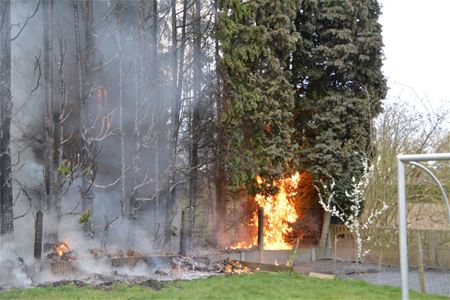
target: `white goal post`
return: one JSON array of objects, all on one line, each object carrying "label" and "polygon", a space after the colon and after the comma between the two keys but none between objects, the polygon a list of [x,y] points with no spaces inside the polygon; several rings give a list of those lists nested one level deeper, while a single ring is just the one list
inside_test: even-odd
[{"label": "white goal post", "polygon": [[408,260],[407,237],[407,215],[406,196],[405,165],[408,164],[413,165],[425,171],[436,183],[439,187],[441,193],[444,200],[448,218],[450,223],[450,209],[446,192],[443,186],[436,176],[434,175],[432,171],[419,162],[428,161],[437,161],[450,160],[450,153],[436,153],[434,154],[421,154],[403,155],[401,154],[397,156],[398,186],[398,211],[399,233],[400,266],[401,270],[402,295],[402,299],[405,300],[409,299],[408,272]]}]

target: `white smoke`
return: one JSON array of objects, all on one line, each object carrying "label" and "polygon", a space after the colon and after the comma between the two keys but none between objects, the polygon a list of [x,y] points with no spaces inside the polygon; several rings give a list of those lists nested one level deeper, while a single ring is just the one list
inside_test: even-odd
[{"label": "white smoke", "polygon": [[0,245],[0,287],[4,288],[8,288],[17,287],[23,288],[31,286],[32,282],[31,278],[26,273],[27,269],[26,265],[22,258],[17,257],[15,250],[14,243],[11,241],[3,242],[6,240],[12,240],[9,238],[2,237],[3,241]]}]

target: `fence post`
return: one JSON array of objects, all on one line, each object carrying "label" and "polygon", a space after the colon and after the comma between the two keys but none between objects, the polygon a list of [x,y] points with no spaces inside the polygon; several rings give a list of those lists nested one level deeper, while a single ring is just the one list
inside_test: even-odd
[{"label": "fence post", "polygon": [[432,231],[428,231],[428,241],[429,253],[429,257],[430,265],[434,267],[438,267],[437,252],[438,239],[437,238],[436,232]]},{"label": "fence post", "polygon": [[421,292],[425,293],[426,292],[425,283],[425,276],[423,258],[423,251],[422,246],[421,235],[420,231],[417,231],[416,234],[418,246],[418,263],[419,279],[419,283]]},{"label": "fence post", "polygon": [[262,207],[258,208],[258,241],[259,259],[260,264],[262,261],[264,237],[264,212]]},{"label": "fence post", "polygon": [[185,256],[186,256],[187,252],[187,242],[186,237],[185,218],[185,212],[186,211],[182,210],[181,215],[180,238],[180,255]]},{"label": "fence post", "polygon": [[333,275],[336,275],[336,266],[337,254],[337,250],[338,236],[336,236],[338,235],[334,236],[333,241],[334,239],[334,247],[333,260],[332,269]]},{"label": "fence post", "polygon": [[43,227],[43,213],[39,210],[36,215],[35,222],[35,229],[34,250],[34,258],[41,260],[42,248]]}]

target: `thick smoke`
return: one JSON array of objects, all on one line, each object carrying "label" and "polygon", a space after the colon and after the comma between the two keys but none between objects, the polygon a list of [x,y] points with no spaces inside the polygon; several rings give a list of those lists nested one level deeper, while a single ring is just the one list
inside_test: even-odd
[{"label": "thick smoke", "polygon": [[[214,132],[192,127],[193,107],[197,108],[201,121],[210,124],[215,116],[215,108],[210,99],[214,89],[208,90],[198,75],[194,81],[192,63],[202,61],[201,69],[205,79],[208,72],[215,73],[213,63],[206,68],[206,59],[211,41],[203,40],[201,55],[193,51],[194,6],[189,6],[186,14],[177,13],[178,24],[187,24],[186,32],[178,28],[178,68],[184,66],[173,82],[172,29],[170,23],[170,1],[158,1],[158,16],[152,20],[153,7],[145,0],[145,27],[139,28],[137,1],[93,1],[93,44],[91,53],[84,51],[89,47],[86,33],[89,29],[86,25],[89,17],[84,14],[85,1],[79,1],[80,39],[83,59],[89,56],[86,72],[86,100],[88,113],[84,127],[80,123],[81,108],[79,94],[73,1],[54,1],[52,58],[53,84],[45,81],[44,42],[45,15],[42,0],[15,0],[11,2],[12,35],[20,33],[12,43],[12,82],[13,110],[11,151],[14,165],[14,235],[8,239],[1,237],[0,254],[0,287],[24,287],[41,282],[60,279],[62,274],[54,275],[45,264],[46,255],[52,252],[51,243],[67,241],[77,257],[73,264],[78,271],[70,275],[113,272],[110,260],[94,259],[90,253],[91,249],[105,249],[109,254],[130,249],[148,255],[161,255],[178,251],[179,245],[181,210],[188,206],[188,183],[192,130],[201,131],[197,177],[198,195],[213,204],[211,181],[206,179],[211,173]],[[94,146],[95,162],[88,170],[74,171],[75,177],[67,180],[62,192],[60,220],[53,211],[48,211],[45,200],[45,147],[45,96],[44,88],[47,83],[53,86],[54,110],[59,104],[65,108],[63,162],[71,161],[74,166],[81,153],[80,136],[85,128]],[[81,207],[82,172],[96,173],[93,188],[93,206],[85,226],[81,220],[86,212]],[[43,257],[40,262],[33,259],[35,222],[38,210],[44,212],[43,231]],[[171,244],[163,246],[166,214],[165,210],[170,192],[169,184],[174,184],[175,203],[170,231],[172,235]],[[175,170],[170,170],[171,158],[170,145],[174,119],[173,97],[179,99],[179,123],[177,140],[175,144]],[[119,272],[131,275],[144,275],[149,273],[148,266],[140,264],[133,268],[122,267]],[[198,206],[198,214],[202,213],[197,226],[206,226],[212,208]],[[211,8],[203,7],[202,22],[211,22]],[[201,86],[202,104],[192,90]],[[135,206],[124,213],[123,208],[132,198]],[[60,63],[64,57],[63,86],[60,80]],[[201,27],[205,31],[213,27],[205,23]],[[169,180],[170,172],[174,172],[174,183]],[[158,22],[157,28],[151,26],[154,19]]]},{"label": "thick smoke", "polygon": [[[43,268],[33,259],[34,225],[36,211],[45,209],[43,185],[43,113],[44,107],[42,86],[43,82],[43,23],[42,2],[35,17],[30,18],[20,35],[12,44],[12,92],[14,104],[11,149],[15,166],[14,172],[15,216],[15,232],[9,243],[3,236],[0,248],[0,287],[26,287],[33,283],[60,278],[44,268],[37,273],[35,268]],[[118,85],[117,58],[108,64],[107,60],[117,55],[118,48],[114,46],[114,39],[123,40],[123,87],[124,99],[123,124],[126,135],[126,149],[127,165],[131,164],[130,158],[133,154],[134,105],[136,96],[136,55],[137,51],[136,26],[132,23],[136,15],[136,7],[125,7],[118,31],[119,17],[111,11],[113,2],[103,0],[101,5],[95,5],[94,20],[104,19],[95,28],[100,43],[96,43],[91,68],[95,68],[89,107],[92,119],[99,114],[97,101],[109,101],[105,109],[112,113],[111,136],[99,143],[100,153],[97,160],[96,184],[106,185],[115,180],[120,169],[119,136],[117,132],[119,117],[117,111]],[[80,273],[103,273],[112,271],[110,263],[93,258],[89,253],[89,249],[97,249],[105,245],[110,253],[128,247],[147,253],[156,252],[153,241],[157,240],[154,221],[155,212],[134,222],[121,216],[119,184],[107,189],[95,188],[94,211],[92,222],[94,238],[87,238],[79,221],[80,180],[75,180],[63,196],[62,203],[63,217],[59,223],[48,214],[44,214],[44,244],[52,239],[45,235],[58,228],[60,242],[66,239],[78,257],[74,264]],[[54,10],[54,61],[55,87],[57,87],[58,45],[57,37],[61,35],[66,44],[65,65],[65,76],[70,114],[65,125],[65,138],[76,139],[79,123],[76,116],[79,108],[76,102],[76,74],[72,1],[55,1]],[[22,26],[38,5],[38,0],[12,1],[12,24]],[[142,152],[141,160],[151,174],[154,162],[153,155],[154,149]],[[140,266],[132,270],[123,269],[124,273],[145,275],[149,269]],[[154,182],[150,181],[140,189],[144,196],[154,191]],[[151,116],[154,108],[149,105],[147,115]],[[143,203],[143,209],[151,209],[151,204]],[[127,183],[127,193],[132,187],[131,183]],[[112,222],[105,231],[105,222]],[[18,33],[18,28],[14,27],[12,34]],[[168,153],[163,147],[159,152]],[[129,175],[133,171],[127,166]],[[39,84],[38,88],[31,92]]]}]

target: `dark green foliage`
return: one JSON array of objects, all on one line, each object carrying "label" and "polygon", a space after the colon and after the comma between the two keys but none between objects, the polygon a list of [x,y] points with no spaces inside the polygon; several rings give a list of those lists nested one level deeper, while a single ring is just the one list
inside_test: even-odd
[{"label": "dark green foliage", "polygon": [[296,138],[301,148],[301,158],[303,166],[308,169],[318,178],[326,180],[331,177],[335,178],[337,188],[342,191],[349,186],[352,177],[358,178],[363,171],[362,164],[363,157],[371,153],[371,124],[374,117],[381,112],[381,101],[385,96],[387,87],[381,70],[382,62],[382,46],[381,29],[378,19],[381,10],[376,0],[320,1],[306,0],[302,3],[295,22],[296,27],[301,36],[293,57],[293,73],[297,89],[296,116]]},{"label": "dark green foliage", "polygon": [[[219,3],[220,15],[217,26],[217,34],[222,54],[219,64],[220,74],[223,81],[224,115],[223,123],[226,127],[228,150],[226,161],[231,184],[235,186],[246,185],[252,192],[256,192],[254,184],[256,175],[260,175],[269,180],[282,177],[288,171],[296,150],[296,144],[291,140],[293,129],[294,91],[288,68],[289,55],[294,51],[298,36],[294,31],[293,23],[296,13],[297,1],[263,0],[245,2],[232,0],[224,0]],[[269,188],[268,192],[274,192]]]}]

